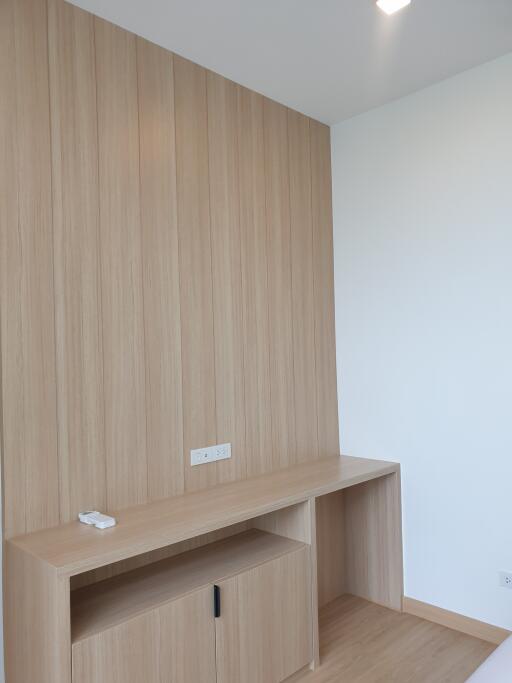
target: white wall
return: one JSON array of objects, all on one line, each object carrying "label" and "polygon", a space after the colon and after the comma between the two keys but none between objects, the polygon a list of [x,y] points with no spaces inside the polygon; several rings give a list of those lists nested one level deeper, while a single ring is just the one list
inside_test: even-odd
[{"label": "white wall", "polygon": [[353,455],[396,460],[402,462],[406,595],[512,630],[512,591],[498,587],[498,569],[512,570],[512,54],[332,128],[335,231],[336,318],[342,451]]}]

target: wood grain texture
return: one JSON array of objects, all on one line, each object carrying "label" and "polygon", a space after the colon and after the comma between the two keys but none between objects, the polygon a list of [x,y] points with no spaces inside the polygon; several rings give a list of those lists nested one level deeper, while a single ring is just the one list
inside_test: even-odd
[{"label": "wood grain texture", "polygon": [[269,313],[270,381],[272,416],[273,468],[285,467],[294,464],[297,460],[294,363],[293,348],[293,323],[291,281],[290,186],[288,152],[288,131],[287,108],[265,98],[264,103],[264,132],[268,263]]},{"label": "wood grain texture", "polygon": [[456,613],[441,608],[430,604],[407,597],[403,597],[403,611],[408,614],[414,615],[423,619],[460,632],[495,645],[500,645],[508,638],[512,635],[510,632],[505,629]]},{"label": "wood grain texture", "polygon": [[296,456],[297,462],[312,460],[318,456],[315,334],[315,312],[313,268],[313,239],[311,193],[311,167],[308,118],[292,110],[288,110],[289,173],[290,179],[291,253],[291,281],[292,303],[294,392],[296,425]]},{"label": "wood grain texture", "polygon": [[107,490],[108,510],[147,501],[147,475],[143,295],[139,182],[139,141],[136,52],[136,37],[96,17],[95,27],[98,117],[103,329]]},{"label": "wood grain texture", "polygon": [[292,679],[294,683],[299,681],[306,683],[331,683],[342,681],[353,683],[371,683],[392,681],[397,683],[437,683],[441,681],[452,683],[464,683],[468,677],[493,652],[494,646],[484,642],[414,617],[398,613],[352,596],[347,595],[325,606],[320,613],[321,665],[315,672],[306,672]]},{"label": "wood grain texture", "polygon": [[318,601],[317,545],[316,518],[315,508],[317,499],[311,498],[303,503],[285,508],[252,520],[250,524],[255,528],[306,543],[310,546],[311,582],[311,620],[312,642],[312,658],[309,664],[312,669],[316,668],[319,664]]},{"label": "wood grain texture", "polygon": [[[1,3],[1,119],[0,286],[4,524],[6,538],[70,521],[80,508],[97,507],[111,511],[265,473],[326,454],[338,454],[334,343],[329,141],[326,128],[60,0],[7,0]],[[232,460],[191,469],[190,449],[231,441]]]},{"label": "wood grain texture", "polygon": [[344,492],[340,491],[316,498],[316,528],[318,576],[318,602],[320,608],[339,597],[345,593],[345,540],[344,527],[345,523],[344,502]]},{"label": "wood grain texture", "polygon": [[253,476],[272,471],[272,438],[270,374],[269,325],[268,255],[266,231],[266,206],[263,97],[240,86],[238,90],[238,141],[242,277],[245,392],[246,460],[247,476]]},{"label": "wood grain texture", "polygon": [[177,683],[191,681],[206,683],[215,683],[215,637],[212,607],[212,590],[209,586],[156,608],[73,644],[73,683],[80,683],[155,683]]},{"label": "wood grain texture", "polygon": [[399,466],[394,463],[336,456],[303,464],[251,479],[220,485],[204,491],[187,493],[170,499],[135,507],[116,513],[117,526],[100,533],[77,522],[19,537],[9,541],[53,566],[61,575],[74,575],[177,543],[302,502],[306,500],[399,472]]},{"label": "wood grain texture", "polygon": [[166,682],[193,681],[208,683],[216,683],[215,648],[215,631],[212,604],[212,590],[210,586],[200,591],[162,607],[160,611],[160,643],[162,680]]},{"label": "wood grain texture", "polygon": [[310,523],[311,537],[311,611],[312,633],[312,660],[309,666],[310,670],[315,670],[320,664],[319,620],[319,601],[318,578],[318,549],[317,545],[316,508],[317,498],[310,498],[308,506],[308,511]]},{"label": "wood grain texture", "polygon": [[[249,625],[229,622],[226,637],[242,640],[242,657],[227,661],[225,671],[236,680],[244,680],[247,666],[266,683],[276,670],[284,678],[308,663],[314,668],[318,665],[315,523],[315,499],[341,489],[356,496],[346,507],[348,514],[346,557],[354,558],[354,574],[359,592],[375,595],[378,601],[394,597],[402,573],[396,567],[400,540],[398,464],[343,457],[334,457],[296,466],[267,475],[132,508],[119,514],[117,527],[101,532],[76,522],[6,541],[7,554],[16,560],[7,572],[17,589],[7,595],[6,623],[8,667],[14,667],[23,682],[31,665],[24,663],[18,643],[23,636],[40,644],[49,632],[53,649],[49,666],[51,680],[69,683],[69,660],[62,656],[70,647],[69,579],[76,574],[155,550],[167,552],[169,545],[204,541],[204,533],[223,532],[231,525],[249,522],[275,531],[279,536],[254,529],[211,545],[79,590],[74,594],[72,607],[73,641],[88,643],[97,634],[128,625],[136,616],[213,582],[219,583],[238,573],[256,572],[279,559],[307,551],[306,573],[288,566],[261,579],[271,598],[242,583],[242,612],[250,616]],[[271,643],[264,642],[265,663],[261,664],[264,609],[272,613],[277,602],[285,604],[271,621]],[[114,653],[124,636],[118,642],[115,638],[106,648]],[[85,653],[86,663],[96,656]],[[309,646],[303,645],[306,632]],[[260,638],[252,638],[251,628]],[[109,667],[100,656],[101,665]]]},{"label": "wood grain texture", "polygon": [[73,682],[78,683],[135,683],[142,681],[149,683],[161,683],[159,655],[160,626],[159,615],[153,611],[123,623],[113,628],[74,645],[72,650]]},{"label": "wood grain texture", "polygon": [[6,0],[2,5],[2,58],[2,99],[10,109],[2,123],[2,148],[6,155],[2,162],[2,204],[6,203],[2,211],[2,383],[5,502],[5,532],[7,536],[52,526],[59,521],[59,480],[57,448],[56,379],[55,358],[51,160],[46,3],[39,0]]},{"label": "wood grain texture", "polygon": [[184,453],[185,463],[185,485],[187,490],[202,488],[217,482],[217,467],[215,463],[190,467],[190,450],[217,443],[216,410],[212,266],[209,187],[206,70],[176,55],[174,61],[176,104],[176,143],[181,303]]},{"label": "wood grain texture", "polygon": [[343,492],[345,529],[345,590],[350,593],[401,612],[403,591],[403,562],[401,528],[401,496],[399,471],[390,475],[352,487]]},{"label": "wood grain texture", "polygon": [[144,274],[144,304],[147,432],[148,498],[154,500],[182,493],[184,488],[183,427],[181,357],[181,338],[175,140],[173,56],[169,52],[139,38],[137,44],[138,85],[139,103],[142,258]]},{"label": "wood grain texture", "polygon": [[228,526],[220,529],[149,552],[140,554],[125,560],[113,563],[92,571],[82,573],[71,577],[71,589],[76,590],[120,575],[175,556],[238,534],[246,531],[249,527],[247,521]]},{"label": "wood grain texture", "polygon": [[300,549],[303,545],[292,540],[256,530],[250,530],[238,535],[148,566],[75,592],[72,597],[72,639],[75,643],[130,619],[140,613],[148,611],[198,589]]},{"label": "wood grain texture", "polygon": [[315,330],[316,371],[319,457],[323,457],[339,453],[339,435],[337,401],[336,357],[334,319],[334,283],[331,180],[330,143],[330,131],[328,127],[310,120],[310,132],[312,183],[313,250]]},{"label": "wood grain texture", "polygon": [[0,151],[3,161],[0,165],[0,186],[2,190],[0,205],[0,338],[1,350],[0,376],[1,386],[1,408],[0,433],[2,455],[3,495],[3,529],[5,537],[24,533],[26,529],[25,489],[26,477],[23,419],[23,382],[19,380],[23,367],[23,356],[21,347],[22,331],[22,312],[21,281],[22,273],[18,194],[19,164],[17,149],[18,127],[17,117],[15,21],[14,0],[0,2],[0,90],[3,94],[0,100]]},{"label": "wood grain texture", "polygon": [[232,448],[232,459],[217,463],[217,481],[224,482],[243,478],[246,472],[243,319],[244,315],[242,292],[239,182],[238,171],[238,100],[237,85],[209,71],[207,77],[211,233],[215,358],[215,374],[217,443],[231,442]]},{"label": "wood grain texture", "polygon": [[306,543],[312,545],[312,534],[310,510],[311,503],[311,499],[302,503],[284,508],[260,517],[253,519],[250,523],[252,527],[258,529]]},{"label": "wood grain texture", "polygon": [[7,683],[26,683],[31,680],[40,683],[71,683],[70,596],[68,579],[58,577],[51,567],[22,552],[12,544],[6,544],[4,560],[5,579],[9,588],[5,593],[4,614],[6,626],[5,631],[5,670]]},{"label": "wood grain texture", "polygon": [[94,33],[94,21],[91,15],[60,0],[49,0],[49,39],[50,93],[52,132],[52,159],[55,292],[60,494],[60,519],[65,522],[76,518],[78,511],[86,509],[106,509],[105,438],[103,380],[103,357],[101,316],[98,151]]},{"label": "wood grain texture", "polygon": [[[220,583],[222,609],[221,617],[215,620],[216,631],[217,683],[279,683],[300,669],[311,660],[312,651],[311,634],[310,567],[308,546],[300,550],[259,566]],[[281,607],[276,610],[276,603]]]}]

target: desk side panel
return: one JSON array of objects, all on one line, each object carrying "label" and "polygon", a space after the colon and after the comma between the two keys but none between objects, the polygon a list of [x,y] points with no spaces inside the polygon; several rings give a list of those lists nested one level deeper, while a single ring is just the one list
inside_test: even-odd
[{"label": "desk side panel", "polygon": [[397,472],[344,490],[345,532],[345,588],[346,592],[399,611],[402,609],[403,586],[403,569],[400,472]]},{"label": "desk side panel", "polygon": [[316,498],[316,532],[318,567],[318,604],[320,608],[339,597],[345,593],[345,571],[344,567],[345,559],[344,514],[344,491],[337,491]]},{"label": "desk side panel", "polygon": [[57,577],[57,573],[48,565],[44,564],[12,543],[8,541],[5,545],[4,622],[6,683],[71,683],[70,605],[69,600],[69,579]]}]

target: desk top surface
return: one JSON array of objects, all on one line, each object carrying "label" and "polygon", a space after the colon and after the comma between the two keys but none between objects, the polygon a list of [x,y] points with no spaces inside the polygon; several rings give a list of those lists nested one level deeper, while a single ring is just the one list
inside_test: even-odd
[{"label": "desk top surface", "polygon": [[14,538],[9,541],[52,567],[61,575],[71,576],[179,542],[304,501],[399,471],[397,463],[342,456],[321,459],[250,479],[219,485],[212,488],[114,512],[118,526],[103,531],[75,522]]}]

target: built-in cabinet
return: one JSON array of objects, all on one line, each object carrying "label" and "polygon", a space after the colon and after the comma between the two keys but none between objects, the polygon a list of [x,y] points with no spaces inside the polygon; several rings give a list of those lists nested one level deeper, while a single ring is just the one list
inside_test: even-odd
[{"label": "built-in cabinet", "polygon": [[227,539],[85,588],[72,595],[71,611],[72,631],[72,683],[241,683],[280,683],[312,660],[312,618],[311,555],[309,545],[253,528]]},{"label": "built-in cabinet", "polygon": [[317,606],[349,592],[400,611],[403,595],[399,465],[344,456],[302,464],[274,473],[117,512],[117,527],[100,531],[77,522],[8,540],[5,545],[5,571],[8,588],[5,598],[6,683],[279,683],[295,677],[296,672],[321,665]]}]

